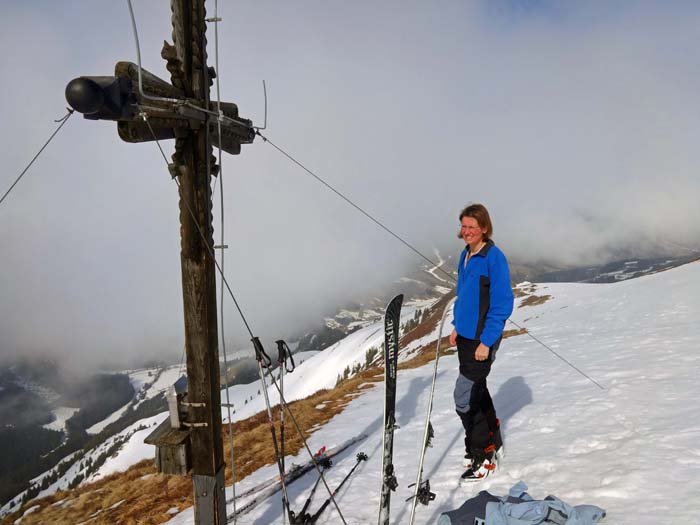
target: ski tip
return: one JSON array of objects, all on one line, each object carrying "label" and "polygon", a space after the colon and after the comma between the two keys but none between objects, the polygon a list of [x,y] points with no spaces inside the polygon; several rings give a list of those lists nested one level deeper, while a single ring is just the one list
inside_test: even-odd
[{"label": "ski tip", "polygon": [[387,308],[388,309],[393,306],[393,307],[400,308],[402,304],[404,299],[404,295],[401,293],[392,298],[390,302],[388,303]]}]

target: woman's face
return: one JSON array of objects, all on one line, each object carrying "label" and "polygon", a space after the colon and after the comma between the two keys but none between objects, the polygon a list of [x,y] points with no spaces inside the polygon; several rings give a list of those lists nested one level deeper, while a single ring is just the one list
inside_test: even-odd
[{"label": "woman's face", "polygon": [[473,247],[478,245],[482,240],[487,230],[480,227],[477,220],[472,217],[463,217],[461,220],[461,228],[460,232],[461,236],[466,243]]}]

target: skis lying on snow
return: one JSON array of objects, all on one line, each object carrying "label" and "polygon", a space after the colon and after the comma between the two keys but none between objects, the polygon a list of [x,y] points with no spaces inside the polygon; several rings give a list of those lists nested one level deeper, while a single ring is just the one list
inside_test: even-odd
[{"label": "skis lying on snow", "polygon": [[[312,489],[311,493],[304,506],[301,512],[298,514],[291,513],[291,525],[314,525],[318,520],[321,515],[331,502],[331,496],[328,497],[317,511],[312,515],[306,512],[315,492],[320,476],[319,476]],[[366,461],[368,457],[365,453],[361,452],[356,455],[356,463],[333,492],[333,496],[336,496],[338,492],[357,468],[362,461]]]},{"label": "skis lying on snow", "polygon": [[[262,502],[280,490],[282,486],[279,476],[275,476],[236,496],[236,500],[257,493],[255,497],[244,505],[238,508],[234,517],[239,517],[249,512]],[[331,458],[342,452],[354,444],[367,438],[368,434],[360,434],[331,449],[326,450],[323,455],[302,465],[293,465],[285,475],[285,484],[289,484],[315,468],[314,462],[321,462],[321,457],[326,458]],[[230,521],[233,519],[234,515],[232,514],[226,518]]]},{"label": "skis lying on snow", "polygon": [[437,375],[443,328],[448,313],[453,306],[454,300],[448,303],[443,312],[439,326],[433,375],[431,388],[429,398],[421,451],[419,458],[419,467],[415,483],[408,487],[415,486],[414,495],[405,501],[412,500],[412,503],[409,524],[414,524],[416,506],[418,502],[425,505],[435,499],[435,494],[430,491],[430,487],[429,480],[422,480],[425,453],[428,446],[431,446],[431,440],[434,434],[430,420],[432,411],[435,387]]},{"label": "skis lying on snow", "polygon": [[[304,505],[299,513],[290,512],[291,518],[291,523],[294,525],[298,523],[304,523],[310,516],[307,512],[314,495],[321,480],[321,476],[319,475],[316,480]],[[324,474],[328,469],[332,467],[332,463],[331,459],[324,455],[318,462]]]},{"label": "skis lying on snow", "polygon": [[400,294],[391,300],[386,309],[385,316],[385,342],[384,346],[385,390],[385,400],[383,445],[382,482],[378,521],[378,525],[389,525],[390,498],[391,491],[395,491],[398,485],[396,478],[392,461],[393,451],[393,434],[395,427],[396,382],[399,344],[400,313],[404,295]]}]

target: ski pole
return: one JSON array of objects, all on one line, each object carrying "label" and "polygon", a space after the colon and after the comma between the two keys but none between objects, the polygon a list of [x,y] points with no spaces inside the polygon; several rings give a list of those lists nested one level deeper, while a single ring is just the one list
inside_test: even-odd
[{"label": "ski pole", "polygon": [[[297,432],[303,444],[303,445],[310,457],[314,457],[311,451],[300,427],[293,413],[285,399],[282,397],[283,408],[286,409]],[[335,507],[339,517],[343,525],[347,524],[329,486],[326,481],[321,469],[315,461],[313,464],[320,476],[323,484],[330,496],[332,502]],[[267,372],[273,386],[280,392],[279,386],[272,373],[268,370]]]},{"label": "ski pole", "polygon": [[[302,525],[308,522],[312,517],[307,512],[309,506],[314,496],[322,476],[319,475],[316,480],[306,501],[301,511],[297,514],[292,512],[291,525]],[[322,457],[318,462],[321,466],[324,472],[333,466],[330,458],[326,457]]]},{"label": "ski pole", "polygon": [[422,481],[425,454],[427,446],[431,446],[431,442],[434,432],[430,420],[432,412],[434,394],[437,377],[439,359],[443,328],[449,311],[455,300],[454,298],[445,306],[439,325],[436,344],[436,352],[431,387],[427,409],[423,440],[418,471],[415,483],[408,487],[415,486],[409,521],[410,525],[414,524],[417,502],[427,505],[431,501],[435,499],[435,494],[431,492],[428,480]]},{"label": "ski pole", "polygon": [[[284,388],[284,375],[285,351],[283,345],[284,341],[283,340],[276,341],[278,348],[278,368],[280,372],[280,400],[279,404],[280,412],[280,441],[281,453],[280,457],[281,467],[281,475],[284,476],[285,472],[285,459],[284,418],[284,411],[282,403]],[[286,525],[286,516],[283,507],[283,524]],[[291,519],[291,511],[290,513],[290,521]]]},{"label": "ski pole", "polygon": [[[295,366],[291,353],[287,344],[285,341],[280,339],[276,341],[278,349],[278,368],[280,372],[280,400],[279,404],[280,410],[280,435],[281,457],[280,456],[282,475],[286,473],[285,466],[285,436],[284,413],[283,403],[284,395],[284,379],[285,369],[289,374],[294,370]],[[291,363],[291,368],[287,365],[288,359]],[[286,523],[286,519],[283,517],[283,523]]]},{"label": "ski pole", "polygon": [[[284,411],[283,407],[284,391],[284,377],[285,371],[290,374],[295,368],[295,364],[290,350],[287,344],[284,340],[277,340],[276,342],[278,349],[278,367],[280,371],[280,431],[281,453],[281,461],[283,473],[285,469],[285,440]],[[288,365],[288,362],[291,362],[291,369]]]},{"label": "ski pole", "polygon": [[[333,492],[332,496],[336,495],[347,480],[352,474],[362,461],[366,461],[368,457],[365,453],[361,452],[356,455],[356,463],[350,471],[344,478],[338,486]],[[331,499],[329,496],[324,502],[317,512],[313,515],[308,523],[313,524],[317,521],[324,510],[330,503]]]},{"label": "ski pole", "polygon": [[276,460],[280,474],[280,479],[283,496],[283,517],[290,513],[289,503],[284,475],[283,466],[280,460],[280,453],[277,440],[271,407],[267,390],[267,383],[265,382],[263,368],[267,368],[269,374],[269,367],[272,365],[271,360],[265,352],[261,342],[258,337],[252,337],[252,342],[255,350],[258,366],[260,378],[263,384],[263,392],[267,410],[268,417]]},{"label": "ski pole", "polygon": [[283,362],[287,373],[292,373],[295,368],[295,363],[290,349],[287,344],[284,340],[277,340],[276,343],[278,346],[278,360],[280,363],[280,367]]}]

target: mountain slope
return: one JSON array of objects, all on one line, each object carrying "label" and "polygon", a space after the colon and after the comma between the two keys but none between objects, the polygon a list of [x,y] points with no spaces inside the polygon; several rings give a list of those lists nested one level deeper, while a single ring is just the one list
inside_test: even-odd
[{"label": "mountain slope", "polygon": [[[699,362],[700,329],[694,318],[700,304],[700,263],[692,263],[673,270],[615,284],[552,284],[524,286],[530,293],[517,301],[521,304],[533,295],[551,297],[537,305],[517,308],[512,318],[605,387],[603,391],[526,335],[505,340],[489,380],[503,426],[508,454],[499,474],[478,485],[460,488],[456,481],[460,473],[462,430],[453,410],[451,395],[457,367],[456,355],[441,359],[433,422],[437,436],[426,458],[426,475],[438,497],[429,507],[420,506],[417,523],[432,523],[442,511],[455,508],[482,489],[503,494],[518,480],[526,481],[535,497],[554,494],[573,504],[592,503],[608,510],[607,523],[694,523],[700,510],[700,446],[700,408],[694,401],[699,392],[695,375]],[[332,445],[353,434],[367,431],[371,438],[345,453],[329,473],[329,483],[334,487],[353,463],[355,454],[363,449],[371,458],[343,489],[337,499],[348,523],[370,523],[376,519],[380,463],[382,388],[367,389],[310,440],[310,446]],[[395,457],[400,485],[392,501],[392,522],[403,523],[407,518],[407,485],[414,480],[431,366],[400,371],[397,412],[400,428],[395,435]],[[245,523],[281,523],[280,497],[274,497],[246,517]],[[315,476],[310,475],[289,487],[293,508],[301,507]],[[240,484],[240,491],[257,480],[274,475],[273,467],[266,467]],[[172,524],[192,523],[191,510],[174,517]],[[321,523],[339,523],[338,518],[330,508]]]},{"label": "mountain slope", "polygon": [[[700,330],[694,316],[700,306],[700,263],[692,263],[672,270],[614,284],[561,284],[523,285],[519,289],[518,305],[512,319],[605,387],[600,389],[525,334],[507,339],[501,347],[489,381],[505,436],[508,455],[498,474],[479,485],[459,488],[456,481],[461,472],[462,432],[452,404],[452,390],[457,368],[456,355],[441,357],[433,418],[436,435],[426,457],[426,473],[438,498],[427,507],[420,506],[417,523],[433,522],[442,511],[452,509],[482,489],[504,494],[518,479],[526,482],[535,498],[552,493],[573,504],[592,503],[608,510],[608,523],[692,523],[700,510],[700,446],[700,409],[694,401],[699,393],[695,377],[699,362]],[[318,401],[317,412],[331,419],[318,424],[308,440],[312,450],[337,444],[364,431],[370,437],[339,456],[328,474],[329,485],[335,486],[355,462],[355,454],[362,450],[370,456],[337,496],[347,523],[375,522],[378,503],[383,389],[377,382],[377,368],[358,373],[355,390],[347,392],[344,410],[331,409],[331,401]],[[408,519],[407,485],[414,481],[432,364],[399,371],[395,455],[399,487],[392,500],[392,523],[403,523]],[[284,381],[290,399],[303,397],[315,389],[333,387],[339,374],[349,366],[365,363],[366,352],[381,341],[381,324],[364,327],[326,351],[308,358]],[[232,387],[236,421],[261,410],[262,402],[257,384]],[[282,523],[279,493],[242,518],[239,523]],[[308,473],[289,488],[292,507],[300,509],[316,476]],[[239,492],[275,475],[276,467],[269,463],[236,484]],[[426,327],[418,340],[404,346],[420,353],[425,344],[437,337],[434,328]],[[26,515],[20,523],[44,523],[51,510],[42,508]],[[172,517],[171,524],[194,523],[191,508]],[[296,446],[286,464],[305,462],[305,455]],[[340,523],[334,510],[329,508],[320,523]],[[162,519],[148,518],[148,510],[142,509],[143,523],[160,523]],[[312,511],[327,497],[320,486]],[[187,485],[187,478],[162,477],[164,481]],[[130,475],[132,487],[148,481]],[[170,503],[178,513],[184,502],[175,499]],[[127,497],[114,512],[130,507]],[[413,318],[413,309],[407,308],[404,320]],[[240,449],[238,455],[250,454],[250,450]],[[67,504],[58,498],[53,505]],[[90,523],[101,523],[96,515]],[[72,501],[70,494],[59,496]]]},{"label": "mountain slope", "polygon": [[[455,356],[447,356],[441,362],[433,422],[436,432],[435,446],[427,452],[426,474],[438,496],[436,501],[419,509],[418,523],[433,522],[441,511],[454,508],[483,488],[501,494],[519,479],[529,484],[535,497],[553,493],[572,503],[594,503],[607,509],[609,523],[692,523],[699,511],[700,468],[700,408],[693,401],[699,394],[695,375],[700,358],[697,353],[700,331],[694,318],[700,304],[700,264],[694,263],[670,271],[610,285],[554,284],[536,286],[533,293],[553,296],[541,305],[518,308],[512,317],[604,386],[601,390],[525,335],[505,341],[489,380],[505,433],[509,456],[498,475],[475,487],[457,488],[456,480],[460,473],[462,432],[452,407],[451,392],[457,365]],[[379,483],[381,388],[373,388],[360,396],[311,439],[312,446],[334,442],[354,432],[369,432],[371,437],[339,461],[329,480],[334,486],[353,462],[355,453],[361,449],[370,454],[370,460],[338,497],[349,523],[369,523],[375,519]],[[411,495],[405,486],[413,481],[430,371],[430,366],[400,372],[395,456],[400,485],[392,501],[392,522],[401,523],[407,519],[405,499]],[[281,522],[279,498],[260,508],[249,523]],[[290,488],[293,505],[299,508],[314,478],[310,476]],[[171,523],[191,523],[187,513]],[[326,523],[339,522],[329,511]]]}]

